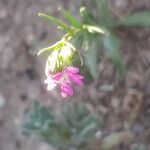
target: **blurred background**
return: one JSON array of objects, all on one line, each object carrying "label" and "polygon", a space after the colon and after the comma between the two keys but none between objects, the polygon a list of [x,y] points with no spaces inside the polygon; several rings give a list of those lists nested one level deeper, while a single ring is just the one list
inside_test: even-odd
[{"label": "blurred background", "polygon": [[[38,57],[36,54],[39,49],[50,45],[57,41],[60,37],[61,34],[54,25],[44,20],[37,16],[38,12],[45,12],[51,15],[60,17],[60,15],[57,8],[60,6],[70,10],[76,16],[82,0],[72,1],[74,0],[0,0],[0,150],[52,150],[46,143],[40,142],[34,138],[24,136],[21,132],[21,126],[24,111],[30,108],[33,101],[40,101],[45,105],[55,107],[59,110],[60,105],[63,103],[58,91],[48,92],[46,91],[46,87],[43,82],[45,78],[44,70],[46,59],[45,55]],[[119,36],[122,43],[121,49],[127,69],[127,73],[125,79],[122,81],[118,81],[113,67],[109,61],[104,56],[99,65],[101,72],[98,82],[92,81],[85,85],[83,89],[76,89],[75,95],[70,101],[82,101],[96,107],[105,117],[103,124],[102,136],[111,135],[111,133],[119,133],[129,128],[130,132],[124,135],[122,139],[126,140],[125,135],[129,141],[125,145],[121,142],[117,144],[117,149],[124,150],[150,150],[150,140],[150,67],[150,27],[145,27],[143,28],[135,27],[133,28],[120,28],[116,31]],[[121,15],[126,15],[136,11],[150,10],[150,0],[110,0],[109,5],[114,16]],[[84,3],[92,9],[95,9],[90,0],[86,0],[82,2]],[[96,149],[96,147],[91,149]]]}]

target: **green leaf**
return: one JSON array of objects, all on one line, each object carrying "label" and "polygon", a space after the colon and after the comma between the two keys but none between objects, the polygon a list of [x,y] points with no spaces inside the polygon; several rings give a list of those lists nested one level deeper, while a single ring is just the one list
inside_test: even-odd
[{"label": "green leaf", "polygon": [[44,48],[39,51],[37,55],[44,54],[42,53],[50,52],[54,50],[58,50],[62,44],[62,43],[63,42],[59,41],[57,42],[53,45],[49,47]]},{"label": "green leaf", "polygon": [[96,26],[90,25],[85,25],[87,24],[83,25],[83,28],[87,30],[88,32],[93,33],[105,34],[109,34],[108,33],[104,28]]},{"label": "green leaf", "polygon": [[81,47],[84,40],[84,34],[81,32],[80,32],[76,34],[72,40],[71,38],[72,43],[76,46],[74,47],[80,48]]},{"label": "green leaf", "polygon": [[97,46],[93,43],[95,42],[92,42],[90,47],[87,51],[86,55],[85,56],[85,62],[87,66],[88,67],[91,74],[94,80],[96,80],[98,76],[97,67],[97,62],[98,56],[97,58],[98,55],[97,54],[98,50],[94,47]]},{"label": "green leaf", "polygon": [[143,12],[138,12],[128,16],[124,17],[119,21],[118,25],[129,26],[150,26],[150,11],[145,11]]},{"label": "green leaf", "polygon": [[99,19],[99,24],[102,26],[107,27],[111,27],[112,23],[112,16],[110,11],[108,7],[108,0],[95,0],[96,4],[96,8],[98,9],[96,9],[98,13]]},{"label": "green leaf", "polygon": [[119,40],[116,36],[115,36],[111,34],[110,36],[104,36],[103,40],[103,44],[106,51],[108,55],[112,61],[112,62],[118,71],[121,77],[124,77],[125,73],[125,69],[124,64],[121,57],[119,50],[119,45],[120,47]]},{"label": "green leaf", "polygon": [[91,24],[95,23],[94,22],[93,17],[91,13],[91,12],[88,11],[86,7],[81,7],[79,11],[80,11],[80,14],[82,18],[82,23]]},{"label": "green leaf", "polygon": [[73,16],[70,12],[63,9],[60,9],[63,14],[63,15],[68,21],[69,22],[74,26],[77,28],[82,28],[82,24]]},{"label": "green leaf", "polygon": [[91,106],[89,110],[89,105],[84,105],[86,104],[82,103],[71,102],[63,104],[60,110],[60,112],[61,116],[54,113],[51,109],[41,105],[40,103],[36,102],[35,102],[33,108],[32,106],[32,111],[27,111],[25,115],[24,124],[23,123],[24,130],[27,135],[33,135],[43,141],[46,142],[51,145],[58,149],[68,150],[74,147],[79,150],[78,146],[82,146],[84,143],[89,141],[89,138],[95,138],[95,132],[99,126],[99,118],[102,116],[96,111],[93,110],[95,109]]},{"label": "green leaf", "polygon": [[84,137],[88,137],[89,135],[93,135],[91,134],[95,131],[93,130],[96,129],[96,124],[97,123],[93,122],[92,123],[87,125],[80,133],[80,135]]},{"label": "green leaf", "polygon": [[32,111],[28,112],[25,113],[25,117],[23,127],[23,132],[29,134],[33,133],[31,132],[36,132],[42,129],[46,123],[47,123],[54,120],[54,117],[52,113],[47,110],[44,106],[40,105],[40,103],[35,101],[34,102],[34,103]]},{"label": "green leaf", "polygon": [[71,30],[69,26],[65,23],[58,19],[52,16],[50,16],[46,14],[42,13],[38,13],[38,16],[40,16],[51,21],[57,25],[59,27],[68,32],[69,31]]}]

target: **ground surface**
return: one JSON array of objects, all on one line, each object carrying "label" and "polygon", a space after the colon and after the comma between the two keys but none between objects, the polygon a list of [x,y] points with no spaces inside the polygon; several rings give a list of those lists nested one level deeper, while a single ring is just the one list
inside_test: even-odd
[{"label": "ground surface", "polygon": [[[37,17],[37,13],[42,11],[47,12],[55,16],[58,16],[57,7],[62,6],[74,10],[74,5],[68,0],[7,0],[0,0],[0,150],[49,150],[50,148],[46,145],[38,142],[32,139],[28,139],[22,135],[18,129],[21,122],[20,118],[21,118],[23,110],[30,106],[31,102],[34,100],[42,100],[46,103],[55,105],[60,102],[55,99],[60,98],[56,91],[52,94],[47,92],[43,83],[44,77],[44,67],[45,57],[38,57],[35,55],[39,47],[45,46],[56,41],[59,34],[54,26],[52,26],[47,22]],[[128,72],[124,83],[118,83],[115,79],[114,71],[112,70],[112,66],[104,59],[99,67],[102,73],[100,77],[100,82],[90,84],[86,89],[82,97],[85,101],[89,101],[95,105],[99,104],[101,111],[108,114],[105,124],[105,129],[107,132],[118,131],[128,128],[128,126],[135,135],[134,142],[145,146],[146,150],[149,150],[148,146],[150,143],[150,86],[149,82],[150,80],[150,29],[148,28],[143,29],[137,28],[132,29],[120,29],[118,32],[123,42],[121,50],[122,49]],[[111,0],[110,6],[115,15],[122,15],[141,10],[150,10],[150,0]],[[109,93],[95,87],[100,87],[105,84],[110,84],[114,85],[115,89]],[[123,149],[127,150],[128,146]]]}]

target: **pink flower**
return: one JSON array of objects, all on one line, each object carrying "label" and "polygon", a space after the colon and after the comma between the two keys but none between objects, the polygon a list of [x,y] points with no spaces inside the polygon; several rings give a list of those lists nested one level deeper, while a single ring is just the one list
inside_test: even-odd
[{"label": "pink flower", "polygon": [[57,73],[53,75],[49,74],[47,76],[47,80],[46,78],[45,82],[47,85],[47,90],[49,90],[49,91],[53,89],[58,85],[60,85],[61,93],[62,96],[64,97],[71,96],[73,95],[73,91],[72,84],[74,83],[80,86],[83,86],[83,79],[84,77],[79,74],[79,69],[75,67],[69,67],[65,68],[62,72]]}]

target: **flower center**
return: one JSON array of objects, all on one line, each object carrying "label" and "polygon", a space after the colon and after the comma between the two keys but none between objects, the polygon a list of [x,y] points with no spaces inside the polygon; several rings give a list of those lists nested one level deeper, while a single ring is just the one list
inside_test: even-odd
[{"label": "flower center", "polygon": [[63,75],[61,79],[60,80],[60,84],[63,84],[70,83],[70,81],[67,74],[65,73],[63,73]]}]

